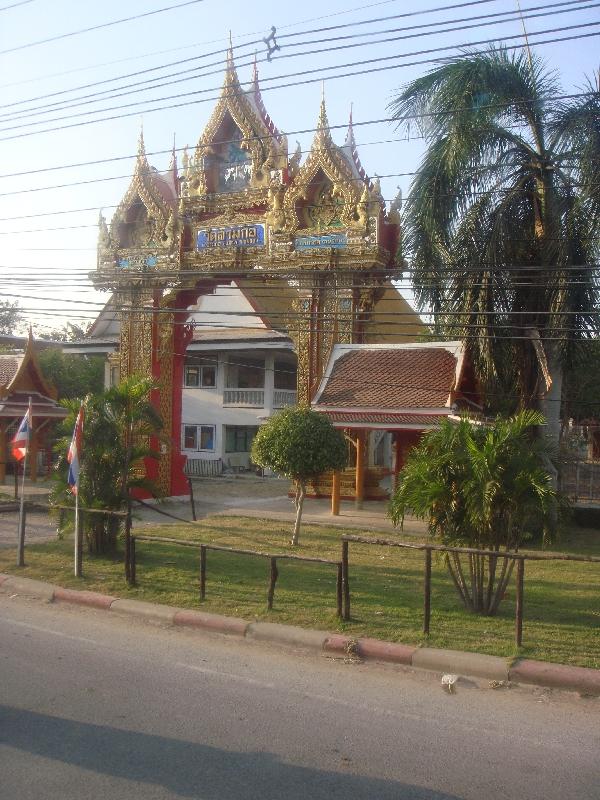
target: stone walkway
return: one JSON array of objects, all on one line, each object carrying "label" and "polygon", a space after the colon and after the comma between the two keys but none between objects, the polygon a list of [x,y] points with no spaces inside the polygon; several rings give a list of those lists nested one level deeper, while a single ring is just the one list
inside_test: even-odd
[{"label": "stone walkway", "polygon": [[[193,483],[197,520],[212,516],[239,516],[276,520],[292,524],[295,516],[292,498],[288,497],[289,481],[277,478],[262,478],[253,475],[195,479]],[[308,498],[304,503],[303,524],[318,524],[387,535],[399,533],[387,516],[387,503],[379,501],[365,501],[362,509],[356,509],[353,501],[341,501],[340,516],[331,516],[329,499]],[[164,511],[187,520],[193,519],[189,497],[184,497],[179,500],[171,500],[156,504],[157,509],[136,506],[134,526],[176,525],[178,521],[158,512]],[[56,521],[43,511],[38,509],[27,512],[26,543],[52,540],[56,535]],[[15,547],[17,538],[18,510],[0,512],[0,547]],[[50,485],[46,482],[31,484],[27,481],[25,491],[27,500],[46,503]],[[422,522],[408,518],[402,536],[425,536],[426,528]],[[3,491],[7,496],[13,489],[7,486]]]}]

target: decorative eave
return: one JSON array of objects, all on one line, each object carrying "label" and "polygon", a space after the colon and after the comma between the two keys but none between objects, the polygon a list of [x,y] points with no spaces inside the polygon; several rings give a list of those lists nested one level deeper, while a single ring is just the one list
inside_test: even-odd
[{"label": "decorative eave", "polygon": [[256,110],[260,116],[266,128],[280,144],[283,140],[283,136],[280,132],[267,111],[260,91],[259,76],[256,58],[255,59],[253,67],[252,88],[252,92],[249,96]]},{"label": "decorative eave", "polygon": [[354,133],[352,107],[350,113],[348,128],[344,144],[341,149],[353,169],[357,180],[368,185],[369,189],[373,190],[373,184],[369,179],[359,157]]}]

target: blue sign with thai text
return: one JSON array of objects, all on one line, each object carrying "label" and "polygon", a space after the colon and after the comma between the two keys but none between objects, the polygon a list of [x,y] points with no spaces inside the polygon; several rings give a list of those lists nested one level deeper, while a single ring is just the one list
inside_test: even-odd
[{"label": "blue sign with thai text", "polygon": [[295,250],[304,250],[322,248],[330,248],[339,249],[347,247],[347,238],[346,234],[325,234],[321,235],[300,236],[295,238],[294,243]]},{"label": "blue sign with thai text", "polygon": [[243,225],[220,228],[210,228],[198,230],[196,249],[201,250],[211,248],[242,247],[264,246],[264,225],[260,224]]}]

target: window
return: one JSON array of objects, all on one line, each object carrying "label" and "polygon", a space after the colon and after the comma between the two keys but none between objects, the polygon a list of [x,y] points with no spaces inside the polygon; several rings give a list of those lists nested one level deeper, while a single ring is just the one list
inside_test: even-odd
[{"label": "window", "polygon": [[215,451],[215,426],[211,425],[186,425],[183,425],[183,449],[188,450],[211,451]]},{"label": "window", "polygon": [[184,372],[184,386],[190,388],[215,388],[216,384],[216,365],[203,365],[197,364],[195,365],[186,365]]},{"label": "window", "polygon": [[225,449],[227,453],[249,453],[251,449],[252,441],[258,430],[258,426],[225,426]]},{"label": "window", "polygon": [[184,449],[190,449],[197,450],[197,426],[184,425],[184,440],[183,445]]}]

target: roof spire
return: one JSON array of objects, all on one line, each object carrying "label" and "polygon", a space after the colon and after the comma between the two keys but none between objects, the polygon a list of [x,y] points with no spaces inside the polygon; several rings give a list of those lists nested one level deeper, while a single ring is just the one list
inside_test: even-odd
[{"label": "roof spire", "polygon": [[170,163],[169,166],[169,173],[173,181],[173,185],[175,189],[176,193],[178,193],[178,168],[176,146],[176,135],[174,131],[173,136],[173,145]]},{"label": "roof spire", "polygon": [[317,134],[321,133],[327,135],[325,136],[330,137],[329,125],[326,108],[325,98],[324,81],[322,84],[321,96],[320,111],[318,120],[317,125]]},{"label": "roof spire", "polygon": [[143,128],[143,118],[140,122],[140,131],[138,139],[138,157],[146,157],[145,148]]},{"label": "roof spire", "polygon": [[233,87],[235,93],[240,89],[239,82],[235,66],[233,55],[233,48],[231,30],[229,33],[229,45],[227,49],[226,60],[226,65],[224,87]]}]

